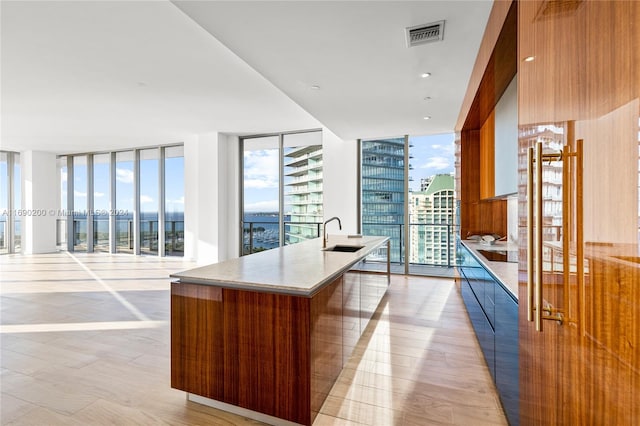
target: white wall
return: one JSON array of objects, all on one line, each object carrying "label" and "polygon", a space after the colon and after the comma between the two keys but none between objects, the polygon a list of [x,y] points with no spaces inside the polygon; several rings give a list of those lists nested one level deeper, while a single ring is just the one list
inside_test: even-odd
[{"label": "white wall", "polygon": [[517,75],[511,82],[498,102],[495,109],[495,195],[498,196],[517,192],[517,184],[518,174],[517,170],[518,158],[518,120],[517,97]]},{"label": "white wall", "polygon": [[324,216],[325,220],[337,215],[341,219],[342,231],[340,232],[335,223],[329,224],[328,229],[329,234],[341,233],[345,234],[356,234],[358,222],[357,207],[358,192],[357,187],[358,170],[357,151],[357,141],[353,140],[347,141],[342,140],[328,129],[323,127],[323,182]]},{"label": "white wall", "polygon": [[237,193],[237,138],[214,132],[191,137],[184,142],[185,168],[185,259],[195,260],[198,264],[209,264],[238,256],[239,221],[237,217]]},{"label": "white wall", "polygon": [[[21,217],[22,225],[22,252],[26,254],[47,253],[56,252],[56,212],[59,201],[60,190],[56,167],[56,157],[53,153],[34,151],[25,151],[20,154],[21,163],[22,195],[22,209],[29,214]],[[15,206],[17,210],[21,206]]]}]

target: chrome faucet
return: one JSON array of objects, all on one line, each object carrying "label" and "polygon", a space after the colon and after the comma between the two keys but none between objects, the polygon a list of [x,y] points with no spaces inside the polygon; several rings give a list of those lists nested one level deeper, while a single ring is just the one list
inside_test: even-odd
[{"label": "chrome faucet", "polygon": [[326,233],[327,225],[328,223],[334,220],[337,220],[339,225],[339,229],[341,230],[342,228],[340,219],[337,217],[333,217],[324,222],[323,229],[324,236],[323,237],[323,248],[326,248],[327,240],[327,231]]}]

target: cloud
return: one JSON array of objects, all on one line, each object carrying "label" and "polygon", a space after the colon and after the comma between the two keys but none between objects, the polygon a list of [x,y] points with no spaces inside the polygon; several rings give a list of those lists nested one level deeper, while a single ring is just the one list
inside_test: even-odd
[{"label": "cloud", "polygon": [[99,192],[94,192],[94,197],[99,197],[97,198],[105,196],[105,193]]},{"label": "cloud", "polygon": [[269,188],[278,188],[279,164],[278,150],[258,150],[256,151],[245,151],[244,156],[244,188],[251,188],[262,189]]},{"label": "cloud", "polygon": [[275,182],[268,180],[264,179],[246,179],[245,177],[244,184],[245,189],[260,189],[273,188],[277,188],[277,181]]},{"label": "cloud", "polygon": [[451,159],[446,157],[435,156],[429,158],[426,164],[420,166],[420,168],[441,170],[446,169],[451,167]]},{"label": "cloud", "polygon": [[66,170],[61,170],[61,181],[63,182],[67,182],[67,178],[68,174]]},{"label": "cloud", "polygon": [[166,203],[169,204],[184,204],[184,196],[183,196],[176,200],[169,200],[171,199],[166,200]]},{"label": "cloud", "polygon": [[434,144],[430,147],[434,150],[440,151],[444,153],[452,155],[455,151],[455,144],[453,143],[452,143],[444,145],[442,144]]},{"label": "cloud", "polygon": [[75,191],[74,189],[74,196],[76,197],[85,198],[87,197],[87,193],[85,192]]},{"label": "cloud", "polygon": [[141,204],[149,204],[154,203],[154,201],[152,197],[146,195],[142,195],[141,194],[140,199]]},{"label": "cloud", "polygon": [[132,170],[122,169],[118,169],[120,168],[116,169],[116,180],[123,183],[133,183],[134,177],[133,171]]},{"label": "cloud", "polygon": [[267,212],[278,211],[279,205],[278,200],[267,200],[265,201],[260,201],[252,203],[246,204],[244,206],[245,211],[252,212]]}]

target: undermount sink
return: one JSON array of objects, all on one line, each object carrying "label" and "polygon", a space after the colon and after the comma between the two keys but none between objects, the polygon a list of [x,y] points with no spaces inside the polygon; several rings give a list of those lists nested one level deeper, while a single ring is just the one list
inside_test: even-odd
[{"label": "undermount sink", "polygon": [[343,245],[337,245],[323,249],[323,251],[345,252],[349,252],[350,253],[355,252],[363,248],[365,246]]}]

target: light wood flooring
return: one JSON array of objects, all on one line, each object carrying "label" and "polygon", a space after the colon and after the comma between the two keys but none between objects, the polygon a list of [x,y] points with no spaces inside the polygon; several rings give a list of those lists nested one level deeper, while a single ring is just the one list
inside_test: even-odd
[{"label": "light wood flooring", "polygon": [[[32,256],[12,255],[0,256],[1,425],[245,425],[259,423],[186,401],[184,392],[170,389],[169,274],[195,266],[180,259],[101,254],[58,253]],[[507,425],[505,417],[454,280],[393,276],[391,287],[313,425]]]}]

